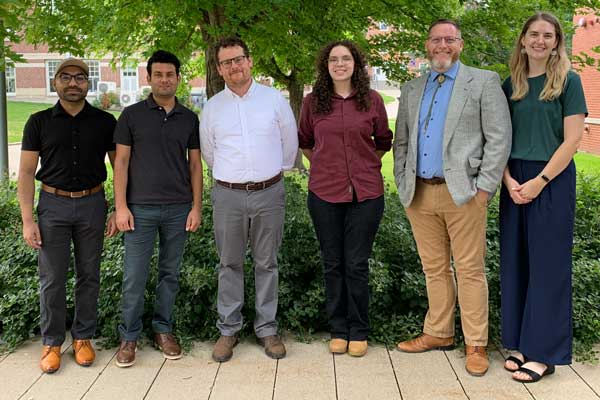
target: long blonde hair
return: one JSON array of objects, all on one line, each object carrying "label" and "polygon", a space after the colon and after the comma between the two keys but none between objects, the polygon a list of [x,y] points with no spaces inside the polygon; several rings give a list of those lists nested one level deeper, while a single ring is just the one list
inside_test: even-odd
[{"label": "long blonde hair", "polygon": [[521,100],[527,95],[529,88],[527,79],[529,70],[528,57],[524,50],[522,42],[532,23],[541,20],[548,22],[554,26],[557,43],[556,47],[553,51],[556,55],[550,55],[546,65],[546,78],[543,90],[540,94],[539,99],[543,101],[550,101],[555,99],[562,93],[571,64],[567,55],[566,50],[564,34],[558,19],[552,14],[545,12],[538,12],[529,18],[524,25],[515,45],[510,62],[510,66],[512,89],[512,93],[511,100]]}]

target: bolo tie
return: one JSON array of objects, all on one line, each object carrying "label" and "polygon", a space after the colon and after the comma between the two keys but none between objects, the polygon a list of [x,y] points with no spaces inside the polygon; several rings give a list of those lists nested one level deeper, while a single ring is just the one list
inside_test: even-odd
[{"label": "bolo tie", "polygon": [[432,110],[436,95],[438,91],[442,86],[443,82],[445,82],[446,78],[445,74],[440,74],[436,77],[435,81],[436,80],[438,84],[435,88],[427,113],[425,125],[423,131],[424,135],[427,131],[427,129],[430,121]]}]

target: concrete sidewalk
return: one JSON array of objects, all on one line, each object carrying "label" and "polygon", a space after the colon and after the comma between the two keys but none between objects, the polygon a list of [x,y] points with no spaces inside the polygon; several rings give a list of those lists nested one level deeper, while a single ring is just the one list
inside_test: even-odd
[{"label": "concrete sidewalk", "polygon": [[220,364],[211,360],[212,343],[196,343],[191,352],[178,361],[165,360],[160,352],[149,346],[138,349],[136,365],[122,370],[115,365],[116,348],[97,351],[96,363],[86,369],[75,364],[70,343],[63,344],[64,354],[61,369],[52,375],[41,374],[38,366],[41,344],[39,339],[25,343],[15,353],[0,356],[0,400],[98,399],[107,400],[151,399],[234,399],[307,399],[312,400],[381,399],[422,400],[440,399],[501,400],[507,399],[566,400],[600,400],[600,367],[576,363],[571,366],[557,367],[556,373],[535,384],[525,385],[511,380],[509,373],[503,370],[503,355],[498,351],[490,351],[491,368],[483,378],[471,377],[464,369],[464,353],[460,350],[443,352],[435,351],[419,354],[406,354],[381,346],[371,346],[367,355],[362,358],[353,358],[347,355],[332,355],[328,353],[326,339],[318,339],[309,344],[286,338],[288,356],[280,361],[269,359],[253,341],[247,340],[236,347],[231,361]]}]

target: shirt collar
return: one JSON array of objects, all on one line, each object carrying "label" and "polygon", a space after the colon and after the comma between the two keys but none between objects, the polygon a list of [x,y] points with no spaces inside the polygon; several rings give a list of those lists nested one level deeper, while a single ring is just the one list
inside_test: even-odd
[{"label": "shirt collar", "polygon": [[334,92],[332,95],[333,98],[345,100],[346,99],[350,99],[354,97],[357,93],[357,89],[353,89],[349,95],[345,98],[341,96]]},{"label": "shirt collar", "polygon": [[225,84],[224,91],[227,94],[233,98],[243,98],[251,95],[256,89],[257,85],[254,79],[252,77],[251,82],[251,84],[247,92],[242,96],[240,96],[235,93]]},{"label": "shirt collar", "polygon": [[[59,99],[52,109],[52,117],[56,117],[62,115],[70,117],[74,117],[65,111],[61,104]],[[83,115],[87,114],[92,108],[90,104],[85,99],[83,109],[75,116]]]},{"label": "shirt collar", "polygon": [[[153,93],[150,93],[147,98],[146,100],[146,104],[148,108],[153,109],[157,109],[162,106],[157,104],[153,97]],[[171,113],[178,113],[182,112],[182,106],[179,102],[177,97],[175,95],[175,104],[172,110],[171,109]]]},{"label": "shirt collar", "polygon": [[[446,77],[450,79],[455,80],[459,69],[460,62],[457,61],[451,66],[449,70],[443,73]],[[441,73],[436,71],[435,72],[432,68],[428,81],[430,82],[434,82]]]}]

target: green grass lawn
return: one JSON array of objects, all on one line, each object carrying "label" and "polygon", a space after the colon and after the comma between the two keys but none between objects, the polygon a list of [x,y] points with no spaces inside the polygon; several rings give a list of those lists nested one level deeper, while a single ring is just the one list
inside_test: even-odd
[{"label": "green grass lawn", "polygon": [[381,92],[378,92],[381,96],[384,102],[384,104],[389,104],[395,101],[396,99],[392,96],[390,96]]},{"label": "green grass lawn", "polygon": [[51,104],[38,103],[7,101],[7,108],[8,130],[8,143],[13,143],[20,142],[22,138],[23,130],[25,124],[30,115],[34,113],[50,107],[53,105]]},{"label": "green grass lawn", "polygon": [[[34,113],[48,108],[53,106],[53,104],[12,101],[8,101],[7,104],[8,130],[8,143],[16,143],[21,142],[24,126],[30,115]],[[117,119],[120,114],[118,111],[110,111]],[[88,99],[90,102],[94,99]]]}]

